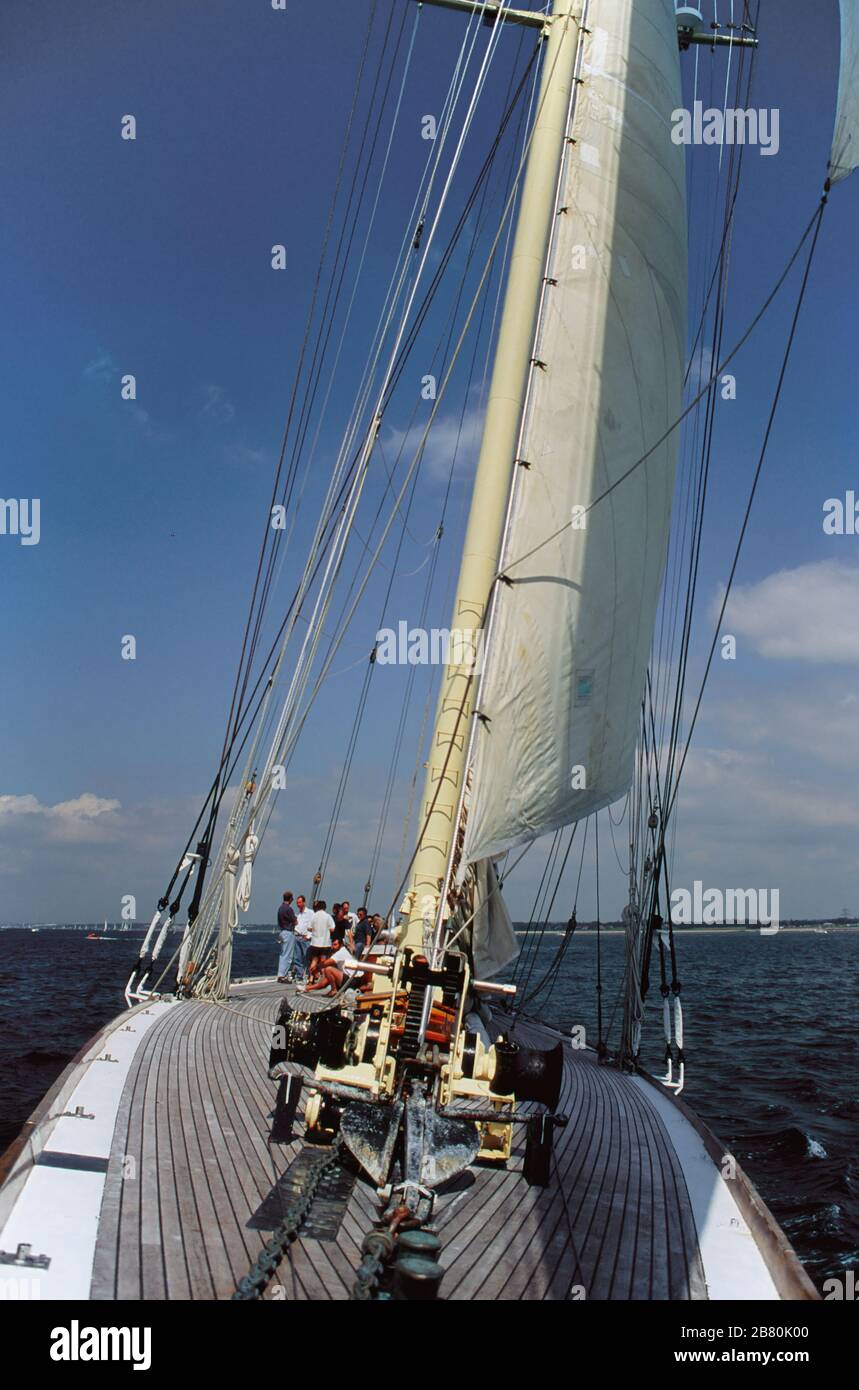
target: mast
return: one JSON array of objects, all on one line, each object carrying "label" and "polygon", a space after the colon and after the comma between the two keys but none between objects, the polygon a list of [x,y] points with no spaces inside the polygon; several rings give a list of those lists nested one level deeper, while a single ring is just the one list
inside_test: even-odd
[{"label": "mast", "polygon": [[[572,0],[554,0],[543,31],[546,44],[537,108],[526,168],[466,534],[451,623],[459,654],[480,651],[478,634],[483,629],[488,598],[499,561],[510,483],[527,391],[533,339],[555,202],[558,172],[562,160],[580,34],[581,2],[577,16],[572,13]],[[438,914],[441,894],[453,853],[477,683],[474,663],[467,660],[444,667],[420,811],[419,834],[408,899],[408,922],[400,944],[420,949]]]}]

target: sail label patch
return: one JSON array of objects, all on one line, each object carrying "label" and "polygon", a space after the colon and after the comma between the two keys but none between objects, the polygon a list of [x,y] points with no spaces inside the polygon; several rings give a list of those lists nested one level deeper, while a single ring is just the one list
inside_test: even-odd
[{"label": "sail label patch", "polygon": [[575,706],[582,706],[590,703],[593,692],[595,671],[591,669],[577,673],[575,684]]}]

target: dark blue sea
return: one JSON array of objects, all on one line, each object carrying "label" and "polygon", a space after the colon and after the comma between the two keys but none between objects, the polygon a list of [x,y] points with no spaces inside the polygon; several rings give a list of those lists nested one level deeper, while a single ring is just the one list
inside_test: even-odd
[{"label": "dark blue sea", "polygon": [[[686,1099],[712,1127],[756,1183],[816,1283],[859,1263],[859,929],[835,929],[825,935],[785,930],[771,937],[752,931],[681,934],[678,943],[687,1061]],[[133,933],[94,943],[80,931],[8,929],[0,932],[0,1151],[7,1146],[67,1062],[100,1026],[123,1009],[122,990],[142,935]],[[550,990],[528,1009],[565,1030],[583,1024],[589,1044],[596,1043],[596,935],[590,931],[574,936]],[[251,930],[235,942],[234,976],[273,974],[278,952],[274,931]],[[624,943],[619,934],[602,933],[603,1017],[617,1028]],[[644,1058],[654,1075],[662,1071],[661,1010],[657,977],[653,982]],[[561,936],[547,932],[539,947],[529,988],[541,978],[555,957]]]}]

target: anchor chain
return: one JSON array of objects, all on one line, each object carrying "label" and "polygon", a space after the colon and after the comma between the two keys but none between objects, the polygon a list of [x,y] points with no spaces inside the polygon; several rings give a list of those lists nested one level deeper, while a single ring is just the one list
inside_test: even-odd
[{"label": "anchor chain", "polygon": [[362,1243],[362,1261],[356,1272],[356,1279],[351,1291],[350,1298],[354,1301],[367,1301],[373,1299],[379,1287],[381,1278],[395,1250],[396,1238],[392,1231],[384,1229],[378,1229],[368,1233]]},{"label": "anchor chain", "polygon": [[289,1245],[295,1240],[315,1198],[324,1175],[340,1161],[342,1138],[338,1134],[332,1144],[330,1151],[316,1164],[308,1175],[303,1191],[287,1207],[282,1223],[267,1243],[247,1274],[239,1283],[232,1297],[232,1301],[246,1301],[259,1299],[280,1264]]}]

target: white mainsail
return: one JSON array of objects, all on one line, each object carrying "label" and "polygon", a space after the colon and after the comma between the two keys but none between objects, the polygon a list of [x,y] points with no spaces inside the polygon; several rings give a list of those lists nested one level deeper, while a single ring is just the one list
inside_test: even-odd
[{"label": "white mainsail", "polygon": [[[481,690],[464,858],[472,863],[587,815],[623,795],[631,780],[642,693],[667,545],[677,446],[674,434],[604,500],[586,509],[662,438],[680,412],[686,338],[687,252],[684,149],[672,140],[672,112],[681,105],[679,54],[673,0],[590,0],[582,68],[561,195],[519,456],[527,465],[518,468],[500,569],[514,583],[498,586]],[[577,523],[544,543],[575,515]]]},{"label": "white mainsail", "polygon": [[840,0],[840,60],[837,110],[829,168],[829,179],[834,183],[846,178],[859,164],[859,3],[855,0]]}]

